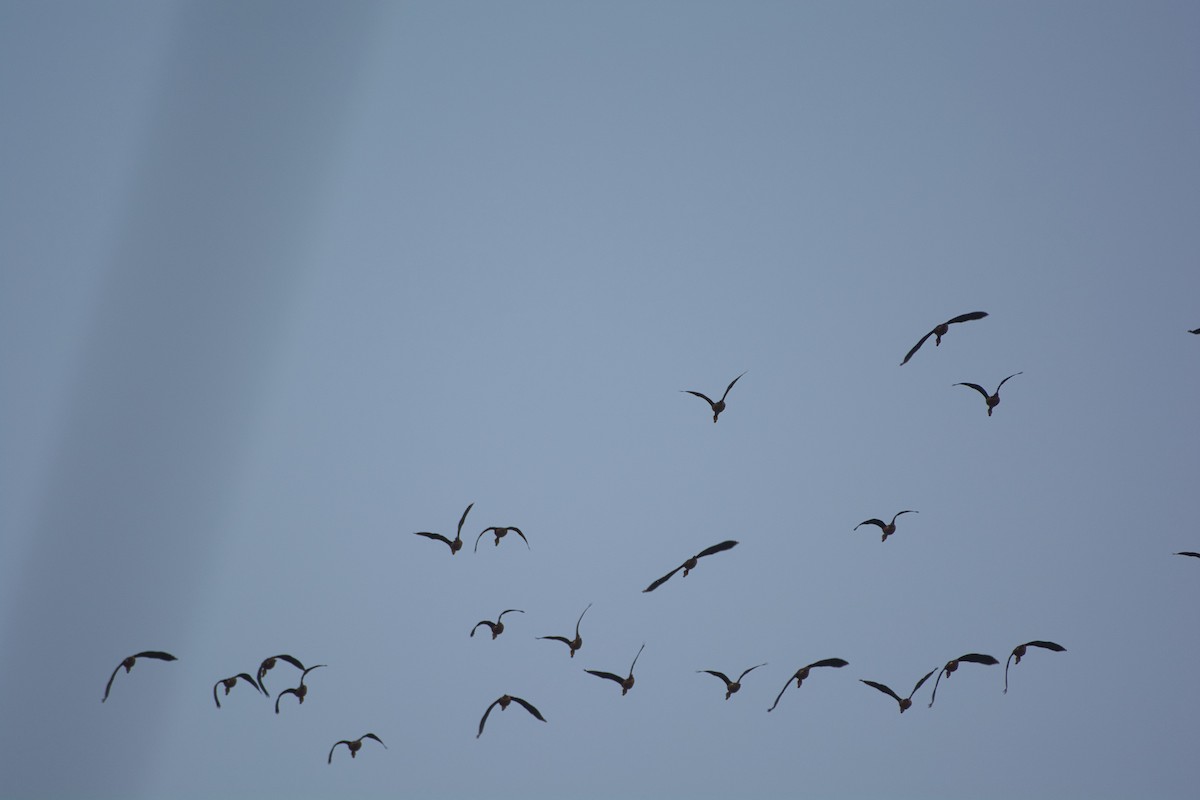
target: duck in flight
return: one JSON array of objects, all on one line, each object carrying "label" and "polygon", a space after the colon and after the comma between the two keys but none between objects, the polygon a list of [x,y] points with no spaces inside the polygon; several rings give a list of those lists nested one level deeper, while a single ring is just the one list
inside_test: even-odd
[{"label": "duck in flight", "polygon": [[547,722],[538,709],[528,702],[521,698],[505,694],[490,704],[480,721],[477,739],[481,736],[487,719],[493,709],[499,704],[501,710],[506,710],[511,702],[515,702],[524,707],[532,716],[541,721]]},{"label": "duck in flight", "polygon": [[725,400],[730,390],[745,373],[745,371],[730,382],[720,400],[715,402],[704,394],[693,390],[681,390],[681,392],[687,393],[703,399],[708,402],[713,413],[713,422],[716,423],[721,412],[725,411],[726,405]]},{"label": "duck in flight", "polygon": [[1184,551],[1180,552],[1173,553],[1177,555],[1200,558],[1200,553],[1196,552],[1188,551]]},{"label": "duck in flight", "polygon": [[1035,640],[1017,646],[1012,652],[1006,662],[1005,670],[1004,693],[1008,692],[1008,671],[1010,663],[1015,664],[1020,664],[1022,656],[1025,656],[1028,647],[1036,647],[1049,650],[1055,652],[1064,652],[1066,648],[1054,642]]},{"label": "duck in flight", "polygon": [[863,525],[869,524],[878,526],[882,531],[882,541],[886,541],[889,536],[895,533],[896,529],[896,519],[901,515],[909,513],[918,513],[917,511],[911,510],[905,510],[896,513],[889,523],[885,523],[881,520],[876,518],[865,520],[853,528],[856,530]]},{"label": "duck in flight", "polygon": [[122,667],[123,667],[128,675],[138,658],[147,658],[166,661],[174,661],[178,659],[171,654],[161,651],[144,651],[127,657],[121,661],[112,673],[107,683],[102,702],[106,702],[110,692],[114,679]]},{"label": "duck in flight", "polygon": [[957,316],[938,325],[918,341],[906,355],[900,365],[906,364],[930,336],[935,336],[935,346],[940,346],[941,339],[948,331],[950,325],[970,321],[981,319],[988,316],[987,312],[977,311]]},{"label": "duck in flight", "polygon": [[948,680],[950,675],[958,669],[960,662],[975,663],[986,665],[998,665],[998,660],[989,655],[972,653],[968,653],[948,662],[943,668],[936,679],[929,706],[932,707],[936,698],[936,693],[941,677],[945,676]]},{"label": "duck in flight", "polygon": [[585,669],[586,672],[592,675],[613,681],[617,683],[622,687],[622,697],[632,688],[635,682],[633,671],[635,665],[645,645],[643,643],[631,665],[628,676],[624,678],[612,673],[594,670]]},{"label": "duck in flight", "polygon": [[581,649],[583,641],[580,635],[579,626],[583,617],[592,604],[590,603],[583,611],[577,621],[575,632],[575,638],[572,640],[562,636],[546,636],[536,637],[540,640],[545,639],[559,641],[565,643],[569,648],[571,658],[573,658],[577,650]]},{"label": "duck in flight", "polygon": [[516,533],[526,543],[527,548],[531,549],[527,539],[521,530],[514,526],[505,527],[493,526],[483,530],[476,539],[475,550],[477,552],[480,539],[489,532],[494,532],[495,538],[494,544],[498,546],[502,538],[510,532]]},{"label": "duck in flight", "polygon": [[901,714],[912,706],[912,698],[925,682],[939,670],[935,669],[929,672],[925,675],[917,682],[909,696],[906,698],[899,697],[897,693],[887,686],[877,682],[861,679],[860,681],[894,698],[899,703],[899,709]]},{"label": "duck in flight", "polygon": [[282,691],[277,695],[275,706],[275,713],[279,714],[279,703],[283,696],[290,694],[297,697],[298,703],[302,705],[307,694],[308,688],[305,682],[307,674],[315,669],[328,666],[321,664],[315,665],[304,670],[301,676],[300,685],[294,688],[289,688]]},{"label": "duck in flight", "polygon": [[960,385],[969,387],[979,392],[985,399],[987,406],[987,416],[992,416],[993,409],[1000,403],[999,390],[1012,377],[1022,374],[1022,371],[1011,375],[1002,380],[993,394],[989,395],[983,387],[977,384],[966,382],[962,382],[954,384],[956,386]]},{"label": "duck in flight", "polygon": [[282,654],[265,659],[261,663],[257,673],[257,679],[259,687],[266,696],[270,696],[268,691],[265,686],[264,680],[266,673],[275,667],[277,662],[281,660],[292,665],[303,672],[305,669],[304,665],[296,658],[287,654]]},{"label": "duck in flight", "polygon": [[778,704],[783,694],[790,685],[792,680],[795,680],[798,689],[805,679],[809,677],[809,673],[811,669],[819,667],[825,667],[840,668],[849,665],[846,660],[839,658],[831,658],[815,662],[799,669],[790,677],[785,685],[776,698],[774,703],[768,712],[773,711]]},{"label": "duck in flight", "polygon": [[213,687],[213,694],[214,700],[218,709],[221,707],[218,695],[218,687],[224,685],[224,695],[227,697],[239,679],[250,684],[254,688],[256,692],[263,693],[254,678],[247,673],[240,673],[238,674],[218,681]]},{"label": "duck in flight", "polygon": [[332,756],[334,751],[338,745],[346,745],[352,758],[355,758],[358,750],[362,748],[363,739],[371,739],[376,741],[382,745],[387,749],[387,747],[378,736],[373,733],[367,733],[355,740],[339,740],[331,749],[326,763],[331,764],[332,760]]},{"label": "duck in flight", "polygon": [[722,672],[711,670],[697,670],[698,673],[703,672],[714,676],[722,680],[726,686],[726,690],[725,699],[728,700],[732,694],[737,693],[741,688],[741,681],[748,673],[766,664],[765,663],[750,667],[742,672],[736,680],[731,680]]},{"label": "duck in flight", "polygon": [[501,613],[495,623],[488,620],[483,620],[477,623],[472,629],[469,637],[473,637],[475,632],[480,626],[484,625],[488,626],[491,631],[493,641],[503,632],[505,627],[502,621],[502,617],[508,613],[525,613],[524,611],[516,609],[507,609]]},{"label": "duck in flight", "polygon": [[444,542],[450,547],[451,554],[454,555],[463,547],[463,542],[461,536],[462,529],[468,514],[473,506],[473,502],[466,507],[458,525],[456,538],[452,541],[442,534],[430,532],[414,532],[414,535],[422,536],[428,538]]},{"label": "duck in flight", "polygon": [[734,540],[728,540],[712,546],[691,557],[678,567],[653,582],[645,589],[643,593],[651,592],[664,583],[680,570],[684,570],[684,577],[697,566],[698,559],[730,549],[739,543]]}]

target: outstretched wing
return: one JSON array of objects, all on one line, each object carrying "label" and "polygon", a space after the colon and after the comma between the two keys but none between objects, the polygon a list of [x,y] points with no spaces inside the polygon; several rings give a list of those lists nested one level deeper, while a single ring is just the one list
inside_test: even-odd
[{"label": "outstretched wing", "polygon": [[848,665],[848,662],[843,659],[837,658],[831,658],[815,662],[803,668],[804,669],[809,669],[819,667],[829,667],[840,668]]},{"label": "outstretched wing", "polygon": [[717,677],[723,681],[727,687],[733,682],[723,673],[718,671],[708,670],[698,670],[697,673],[706,673]]},{"label": "outstretched wing", "polygon": [[938,677],[935,681],[935,685],[932,692],[931,699],[929,706],[931,709],[936,699],[936,693],[938,686],[940,683],[940,679],[945,672],[945,668],[942,668],[939,672]]},{"label": "outstretched wing", "polygon": [[580,637],[579,636],[579,628],[582,618],[586,614],[587,610],[591,607],[592,603],[589,604],[584,610],[577,621],[576,628],[576,638]]},{"label": "outstretched wing", "polygon": [[936,668],[930,671],[917,682],[909,696],[909,700],[932,675],[938,671]]},{"label": "outstretched wing", "polygon": [[777,696],[772,706],[768,709],[768,713],[769,712],[773,711],[778,704],[783,694],[786,690],[794,678],[794,676],[788,678],[788,680],[785,685]]},{"label": "outstretched wing", "polygon": [[484,535],[491,531],[495,531],[495,526],[484,529],[477,538],[475,545],[475,552],[477,552],[479,542]]},{"label": "outstretched wing", "polygon": [[510,527],[509,530],[515,532],[526,544],[528,549],[531,549],[528,540],[520,529],[516,527]]},{"label": "outstretched wing", "polygon": [[703,399],[711,405],[709,406],[715,406],[715,403],[710,398],[703,394],[699,392],[691,390],[680,390],[686,393],[699,397]]},{"label": "outstretched wing", "polygon": [[167,661],[173,661],[178,660],[176,657],[168,653],[160,651],[146,651],[135,654],[133,658],[150,658]]},{"label": "outstretched wing", "polygon": [[1194,334],[1200,334],[1200,328],[1192,330],[1190,330],[1189,333]]},{"label": "outstretched wing", "polygon": [[269,692],[265,689],[265,685],[263,679],[268,670],[267,663],[276,660],[282,660],[303,671],[305,669],[302,663],[298,659],[286,654],[281,654],[266,659],[261,663],[257,673],[257,681],[261,690],[269,697]]},{"label": "outstretched wing", "polygon": [[539,720],[544,722],[546,721],[542,714],[531,704],[519,697],[511,696],[512,701],[516,702],[522,706],[532,715]]},{"label": "outstretched wing", "polygon": [[535,637],[540,640],[545,639],[560,641],[570,646],[571,642],[572,641],[562,636],[542,636],[540,637]]},{"label": "outstretched wing", "polygon": [[502,612],[501,612],[499,616],[497,621],[500,621],[505,614],[514,612],[519,613],[526,613],[522,610],[516,609],[508,609]]},{"label": "outstretched wing", "polygon": [[629,674],[631,675],[633,674],[633,670],[639,657],[644,649],[645,643],[643,643],[633,661],[630,668]]},{"label": "outstretched wing", "polygon": [[955,383],[954,386],[963,385],[972,388],[981,394],[985,399],[989,399],[990,396],[983,387],[977,384],[967,382]]},{"label": "outstretched wing", "polygon": [[1200,553],[1196,552],[1188,551],[1184,551],[1175,553],[1173,553],[1177,555],[1186,556],[1200,558]]},{"label": "outstretched wing", "polygon": [[220,708],[220,704],[217,690],[220,685],[225,681],[219,680],[213,685],[213,694],[214,700],[218,709]]},{"label": "outstretched wing", "polygon": [[977,663],[987,665],[998,665],[998,660],[990,655],[973,653],[969,653],[959,657],[956,661],[963,662]]},{"label": "outstretched wing", "polygon": [[438,533],[421,531],[423,532],[414,532],[414,535],[422,536],[428,538],[441,541],[452,547],[451,541],[445,536]]},{"label": "outstretched wing", "polygon": [[946,325],[955,324],[968,321],[977,320],[988,316],[988,312],[977,311],[975,312],[971,312],[957,316],[949,320],[945,323]]},{"label": "outstretched wing", "polygon": [[470,637],[473,637],[476,630],[482,625],[487,625],[494,635],[495,629],[495,624],[487,620],[482,620],[475,625],[472,629],[470,633]]},{"label": "outstretched wing", "polygon": [[643,593],[651,592],[653,591],[672,577],[676,573],[684,567],[681,565],[660,578],[651,583],[648,587],[643,590]]},{"label": "outstretched wing", "polygon": [[339,740],[331,749],[327,761],[328,764],[331,764],[332,756],[334,751],[338,745],[346,745],[348,748],[350,743],[348,740]]},{"label": "outstretched wing", "polygon": [[586,673],[599,677],[613,681],[619,684],[623,684],[626,678],[613,674],[613,673],[587,669],[584,669]]},{"label": "outstretched wing", "polygon": [[359,740],[368,738],[376,741],[382,745],[387,749],[386,745],[378,736],[373,733],[365,733]]},{"label": "outstretched wing", "polygon": [[886,523],[879,519],[875,518],[871,518],[862,522],[855,526],[854,530],[856,530],[863,525],[874,525],[878,526],[881,530],[886,527]]},{"label": "outstretched wing", "polygon": [[1019,372],[1011,375],[1007,377],[1001,381],[997,388],[996,393],[998,393],[1001,387],[1010,379],[1018,375],[1023,374],[1023,372]]},{"label": "outstretched wing", "polygon": [[737,382],[746,372],[744,372],[738,376],[730,382],[722,396],[721,401],[723,402],[732,388]]},{"label": "outstretched wing", "polygon": [[914,510],[903,510],[894,515],[891,522],[894,524],[897,518],[902,515],[909,513],[920,513]]},{"label": "outstretched wing", "polygon": [[457,537],[461,539],[461,531],[462,529],[468,514],[474,505],[472,501],[466,508],[458,524],[457,533]]},{"label": "outstretched wing", "polygon": [[737,545],[739,541],[731,540],[727,540],[707,548],[694,556],[697,559],[730,549]]},{"label": "outstretched wing", "polygon": [[124,659],[113,671],[106,685],[104,696],[102,699],[102,703],[106,701],[111,689],[113,683],[118,672],[124,666]]},{"label": "outstretched wing", "polygon": [[900,365],[902,366],[908,362],[911,358],[920,348],[924,343],[934,332],[932,329],[931,331],[925,334],[912,348],[905,356]]},{"label": "outstretched wing", "polygon": [[765,661],[763,664],[756,665],[743,671],[739,677],[738,682],[740,683],[743,678],[750,672],[762,666],[766,665]]},{"label": "outstretched wing", "polygon": [[1032,646],[1050,650],[1056,652],[1064,652],[1066,648],[1054,642],[1039,640],[1026,642],[1025,646],[1028,647]]},{"label": "outstretched wing", "polygon": [[291,688],[281,691],[277,696],[275,706],[275,713],[279,715],[279,704],[282,697],[289,694],[294,694],[299,700],[299,691],[295,688]]},{"label": "outstretched wing", "polygon": [[477,737],[478,739],[483,732],[486,721],[492,709],[500,703],[500,699],[498,698],[488,707],[480,721]]},{"label": "outstretched wing", "polygon": [[880,683],[863,679],[860,679],[861,682],[878,690],[894,698],[898,703],[902,699],[889,687]]}]

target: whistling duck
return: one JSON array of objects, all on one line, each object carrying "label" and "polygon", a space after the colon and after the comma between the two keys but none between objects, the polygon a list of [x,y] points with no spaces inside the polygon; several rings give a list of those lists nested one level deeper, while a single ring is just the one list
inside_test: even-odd
[{"label": "whistling duck", "polygon": [[264,682],[265,674],[276,666],[277,660],[282,660],[303,671],[306,669],[301,662],[292,656],[286,654],[282,654],[265,659],[261,664],[257,673],[257,680],[260,688],[266,696],[270,696]]},{"label": "whistling duck", "polygon": [[581,649],[583,641],[580,635],[579,628],[580,623],[587,610],[592,606],[591,602],[582,612],[577,622],[575,632],[575,638],[570,640],[563,636],[545,636],[537,637],[539,640],[546,639],[559,641],[564,643],[569,647],[570,657],[573,658],[577,650]]},{"label": "whistling duck", "polygon": [[774,709],[794,678],[797,688],[799,688],[803,682],[809,675],[810,669],[818,667],[828,667],[839,668],[849,665],[846,660],[838,658],[831,658],[815,662],[799,669],[789,679],[775,700],[774,704],[768,709],[768,713]]},{"label": "whistling duck", "polygon": [[224,695],[227,697],[236,683],[240,679],[248,683],[257,691],[261,693],[262,691],[253,677],[246,673],[241,673],[218,681],[213,687],[213,695],[217,708],[221,708],[217,690],[219,686],[224,686]]},{"label": "whistling duck", "polygon": [[976,663],[986,665],[998,665],[998,660],[989,655],[972,653],[969,653],[948,662],[939,673],[933,690],[929,707],[932,707],[936,698],[936,693],[941,677],[945,676],[948,680],[950,675],[957,670],[961,662]]},{"label": "whistling duck", "polygon": [[546,721],[542,714],[531,704],[521,698],[505,694],[490,704],[480,721],[477,739],[481,736],[487,719],[493,708],[499,705],[501,710],[505,710],[511,702],[516,702],[522,706],[532,715],[537,719],[546,723]]},{"label": "whistling duck", "polygon": [[925,675],[917,682],[909,696],[906,698],[899,697],[897,693],[887,686],[877,682],[861,679],[860,681],[892,697],[899,703],[899,709],[901,714],[912,706],[912,698],[925,682],[939,670],[935,669],[929,672]]},{"label": "whistling duck", "polygon": [[896,529],[896,519],[901,515],[908,513],[918,513],[917,511],[911,510],[906,510],[896,513],[889,523],[885,523],[881,520],[876,518],[869,519],[862,522],[853,529],[856,530],[863,525],[876,525],[883,531],[881,541],[885,541],[891,535],[895,533]]},{"label": "whistling duck", "polygon": [[715,402],[705,395],[699,392],[692,390],[681,390],[681,392],[687,393],[703,399],[708,402],[713,413],[713,422],[716,423],[721,412],[725,410],[726,406],[725,399],[733,385],[746,373],[744,372],[730,382],[720,400]]},{"label": "whistling duck", "polygon": [[148,658],[166,661],[173,661],[178,659],[176,657],[168,653],[160,651],[144,651],[124,658],[114,670],[107,683],[102,703],[107,701],[114,679],[119,671],[123,667],[128,675],[135,663],[138,658]]},{"label": "whistling duck", "polygon": [[734,540],[728,540],[712,546],[691,557],[678,567],[651,583],[642,593],[653,591],[682,569],[685,577],[697,566],[698,559],[730,549],[739,543]]},{"label": "whistling duck", "polygon": [[441,541],[447,544],[450,548],[451,554],[454,555],[463,547],[463,542],[461,536],[461,532],[467,516],[473,506],[473,502],[466,507],[458,525],[456,539],[451,540],[439,533],[427,532],[414,532],[414,535],[422,536],[428,538]]},{"label": "whistling duck", "polygon": [[991,417],[994,407],[1000,403],[999,390],[1010,378],[1024,373],[1018,372],[1006,377],[998,386],[994,394],[989,395],[984,388],[977,384],[966,382],[962,382],[954,384],[955,386],[962,385],[972,388],[979,392],[985,399],[987,406],[987,415]]},{"label": "whistling duck", "polygon": [[710,670],[698,670],[697,672],[703,672],[714,676],[722,680],[726,686],[726,690],[725,699],[728,700],[732,694],[737,693],[741,687],[741,682],[745,675],[757,668],[766,665],[763,663],[749,668],[743,671],[736,680],[730,680],[725,674],[718,671]]},{"label": "whistling duck", "polygon": [[521,530],[514,526],[503,527],[499,526],[493,526],[483,530],[476,539],[475,550],[477,552],[480,539],[489,532],[494,532],[495,538],[494,544],[498,546],[501,539],[510,532],[516,533],[526,544],[528,549],[531,549],[527,539]]},{"label": "whistling duck", "polygon": [[635,682],[633,671],[635,665],[645,645],[643,643],[631,665],[628,676],[625,679],[612,673],[594,670],[585,669],[586,673],[616,682],[622,687],[622,697],[631,689]]},{"label": "whistling duck", "polygon": [[331,764],[333,753],[337,746],[343,744],[347,746],[352,758],[356,757],[356,753],[362,746],[363,739],[372,739],[378,742],[387,749],[387,747],[378,736],[372,733],[367,733],[355,740],[340,740],[331,748],[327,762]]},{"label": "whistling duck", "polygon": [[901,363],[901,367],[907,363],[910,359],[931,335],[936,337],[934,346],[940,346],[941,339],[948,331],[950,325],[980,319],[988,316],[987,312],[977,311],[957,316],[938,325],[920,339],[906,355]]},{"label": "whistling duck", "polygon": [[275,706],[275,713],[279,714],[279,703],[283,696],[291,694],[296,696],[299,704],[303,705],[308,689],[305,683],[306,675],[315,669],[327,666],[322,664],[320,665],[315,665],[304,670],[301,676],[300,684],[298,687],[286,689],[280,692],[277,696]]},{"label": "whistling duck", "polygon": [[1004,693],[1007,693],[1008,687],[1008,671],[1010,663],[1014,664],[1019,664],[1022,658],[1026,653],[1028,647],[1037,647],[1057,652],[1064,652],[1066,648],[1054,642],[1035,640],[1017,646],[1012,652],[1006,662],[1005,671],[1005,676]]},{"label": "whistling duck", "polygon": [[516,609],[507,609],[501,613],[495,623],[485,620],[478,622],[471,630],[470,636],[473,637],[476,630],[482,625],[486,625],[490,628],[493,640],[499,636],[504,630],[504,625],[501,618],[508,613],[525,613],[524,611]]}]

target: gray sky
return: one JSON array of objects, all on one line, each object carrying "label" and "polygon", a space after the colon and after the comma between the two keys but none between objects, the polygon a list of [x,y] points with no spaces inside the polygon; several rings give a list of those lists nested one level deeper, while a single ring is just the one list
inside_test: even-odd
[{"label": "gray sky", "polygon": [[[1171,553],[1198,549],[1195,400],[1200,390],[1200,241],[1200,9],[1190,3],[108,3],[0,3],[0,642],[0,796],[10,797],[732,797],[1193,797],[1196,782],[1199,563]],[[329,667],[310,674],[307,702],[281,707],[240,685],[215,709],[211,684],[283,652]],[[858,679],[881,681],[905,694],[923,673],[972,650],[1000,658],[1032,638],[1061,642],[1067,653],[1029,652],[1002,695],[1003,667],[966,665],[905,713]],[[741,543],[647,595],[640,590],[699,550],[730,537]],[[958,326],[899,368],[901,357],[935,323],[978,308],[991,316]],[[175,653],[178,663],[139,662],[101,705],[105,680],[124,656],[151,648]],[[530,700],[549,722],[510,706],[474,737],[482,711],[504,692]],[[797,667],[834,656],[851,664],[814,674],[765,712]],[[622,673],[645,641],[629,696],[584,668]],[[452,532],[472,501],[459,555],[412,531]],[[734,674],[764,661],[729,702],[707,668]],[[856,523],[911,507],[888,542]],[[992,418],[965,380],[990,388],[1015,371]],[[716,397],[743,370],[718,424],[690,388]],[[535,636],[569,633],[588,602],[580,653]],[[472,625],[509,607],[502,637],[468,637]],[[515,539],[473,541],[489,525],[519,525],[532,549]],[[353,761],[331,744],[377,732]],[[273,693],[296,680],[283,665],[266,680]]]}]

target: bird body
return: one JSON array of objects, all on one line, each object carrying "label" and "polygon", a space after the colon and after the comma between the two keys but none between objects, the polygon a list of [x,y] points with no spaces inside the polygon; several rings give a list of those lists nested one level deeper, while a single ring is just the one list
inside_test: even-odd
[{"label": "bird body", "polygon": [[808,678],[811,669],[819,667],[826,667],[839,668],[849,665],[846,660],[839,658],[830,658],[809,664],[797,670],[788,680],[783,688],[777,696],[774,703],[768,712],[773,711],[778,704],[783,694],[790,685],[792,680],[795,680],[797,688],[801,686],[804,680]]},{"label": "bird body", "polygon": [[699,559],[710,555],[730,549],[739,543],[734,540],[727,540],[710,547],[691,557],[678,567],[653,582],[645,589],[643,593],[651,592],[664,583],[680,570],[683,570],[685,577],[696,567]]},{"label": "bird body", "polygon": [[124,658],[113,671],[107,683],[102,702],[106,702],[115,678],[123,666],[127,675],[130,671],[138,658],[147,658],[166,661],[173,661],[178,660],[174,655],[161,651],[144,651]]},{"label": "bird body", "polygon": [[387,749],[387,747],[378,736],[373,733],[367,733],[355,740],[339,740],[331,749],[326,763],[331,764],[333,752],[338,745],[346,745],[352,758],[355,758],[358,750],[361,749],[364,739],[371,739],[376,741],[382,745]]},{"label": "bird body", "polygon": [[714,402],[712,399],[700,392],[692,390],[681,390],[681,392],[690,394],[698,397],[708,402],[713,413],[713,422],[716,423],[720,414],[725,410],[726,406],[725,400],[730,390],[737,381],[746,373],[744,372],[729,383],[725,391],[720,400]]},{"label": "bird body", "polygon": [[494,707],[499,705],[502,710],[506,710],[511,702],[516,702],[527,710],[532,716],[541,721],[546,722],[545,718],[538,709],[528,702],[521,698],[506,694],[491,703],[480,720],[477,738],[481,736],[487,719]]},{"label": "bird body", "polygon": [[973,389],[980,393],[985,399],[987,407],[987,416],[992,416],[993,409],[1000,403],[999,390],[1012,377],[1022,374],[1024,372],[1019,372],[1011,375],[1002,380],[993,394],[989,395],[983,387],[977,384],[966,382],[962,382],[954,384],[955,386],[962,385]]},{"label": "bird body", "polygon": [[416,535],[444,542],[450,547],[451,553],[454,556],[463,546],[463,542],[461,536],[461,532],[467,516],[473,506],[473,502],[467,506],[460,519],[457,530],[456,538],[452,541],[442,534],[422,531],[413,533]]},{"label": "bird body", "polygon": [[935,336],[935,346],[940,346],[941,339],[948,331],[950,325],[984,318],[988,316],[987,312],[977,311],[957,316],[938,325],[918,341],[906,355],[900,365],[906,364],[930,336]]}]

